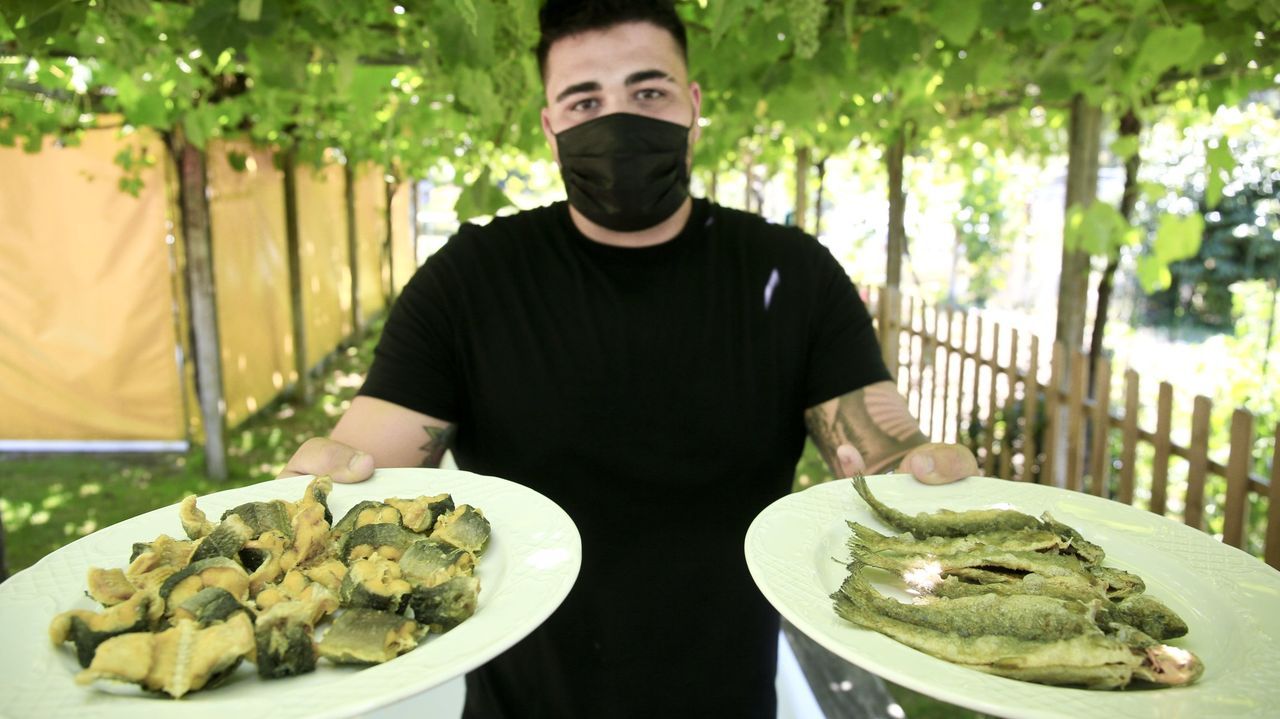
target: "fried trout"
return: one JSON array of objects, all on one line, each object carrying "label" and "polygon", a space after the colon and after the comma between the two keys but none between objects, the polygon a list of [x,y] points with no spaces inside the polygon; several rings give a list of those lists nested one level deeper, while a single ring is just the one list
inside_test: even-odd
[{"label": "fried trout", "polygon": [[1130,627],[1109,635],[1095,621],[1102,602],[1066,601],[1047,596],[986,594],[952,599],[940,599],[924,604],[905,604],[877,593],[863,576],[863,565],[854,561],[849,576],[838,591],[831,595],[836,613],[847,621],[879,632],[916,649],[942,659],[990,673],[1031,681],[1108,689],[1126,686],[1135,679],[1166,685],[1189,684],[1199,677],[1204,668],[1195,654],[1165,645]]},{"label": "fried trout", "polygon": [[[940,545],[957,547],[967,543],[997,544],[1005,548],[1041,551],[1054,549],[1077,556],[1082,562],[1091,565],[1100,565],[1106,555],[1102,548],[1086,540],[1073,528],[1056,520],[1047,512],[1038,518],[1015,510],[993,509],[954,511],[943,509],[936,512],[910,515],[885,505],[872,494],[865,479],[860,475],[852,478],[854,489],[882,521],[901,532],[909,532],[917,541],[938,539]],[[1045,545],[1037,547],[1028,546],[1034,541],[1044,541]],[[960,540],[954,544],[942,541],[946,539]],[[1051,534],[1057,540],[1049,540]]]},{"label": "fried trout", "polygon": [[862,476],[855,476],[852,480],[855,490],[872,509],[879,518],[897,530],[910,533],[917,538],[936,537],[959,537],[988,532],[1013,531],[1024,529],[1042,529],[1044,525],[1038,518],[1017,511],[992,509],[956,512],[944,509],[934,513],[920,513],[912,516],[887,506],[874,497]]}]

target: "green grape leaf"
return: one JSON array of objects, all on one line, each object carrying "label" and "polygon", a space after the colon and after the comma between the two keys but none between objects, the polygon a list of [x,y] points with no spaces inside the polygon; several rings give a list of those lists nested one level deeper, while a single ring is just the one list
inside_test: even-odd
[{"label": "green grape leaf", "polygon": [[487,67],[495,63],[496,10],[492,0],[465,0],[455,5],[451,3],[438,3],[433,12],[434,25],[432,29],[437,41],[436,46],[443,66],[450,69],[458,65],[469,65],[473,67]]},{"label": "green grape leaf", "polygon": [[219,126],[216,107],[208,105],[203,105],[188,110],[183,117],[183,128],[186,133],[187,140],[193,145],[204,150],[209,140],[216,136]]},{"label": "green grape leaf", "polygon": [[1216,208],[1221,201],[1223,192],[1233,170],[1236,165],[1235,159],[1225,138],[1217,140],[1217,146],[1210,146],[1207,140],[1205,145],[1206,161],[1206,206],[1211,209]]},{"label": "green grape leaf", "polygon": [[722,0],[711,5],[709,10],[711,27],[711,41],[712,47],[718,46],[721,41],[737,24],[743,9],[743,3],[735,0]]},{"label": "green grape leaf", "polygon": [[1172,277],[1167,264],[1154,257],[1144,255],[1138,258],[1136,270],[1137,277],[1144,292],[1150,294],[1168,288],[1172,283]]},{"label": "green grape leaf", "polygon": [[1164,214],[1160,217],[1153,248],[1155,257],[1164,264],[1170,263],[1195,256],[1199,251],[1204,230],[1204,218],[1198,214],[1183,216]]},{"label": "green grape leaf", "polygon": [[129,122],[135,126],[162,129],[168,129],[170,125],[170,119],[165,97],[154,90],[144,91],[133,106],[125,108],[125,113]]},{"label": "green grape leaf", "polygon": [[1084,22],[1095,23],[1101,25],[1109,25],[1114,19],[1114,14],[1110,11],[1106,9],[1094,6],[1084,6],[1079,8],[1075,12],[1075,16],[1077,20]]},{"label": "green grape leaf", "polygon": [[227,151],[227,158],[228,164],[237,172],[245,172],[247,169],[247,162],[248,156],[242,152],[234,151]]},{"label": "green grape leaf", "polygon": [[1033,37],[1046,45],[1060,44],[1071,40],[1076,29],[1074,19],[1067,15],[1040,13],[1035,13],[1030,22],[1030,26]]},{"label": "green grape leaf", "polygon": [[137,84],[129,74],[122,73],[111,82],[116,92],[116,98],[119,103],[126,111],[136,105],[143,95]]},{"label": "green grape leaf", "polygon": [[1119,159],[1126,160],[1134,156],[1139,151],[1139,138],[1136,136],[1121,136],[1111,143],[1111,153]]},{"label": "green grape leaf", "polygon": [[1204,32],[1202,27],[1194,22],[1180,27],[1159,27],[1148,34],[1137,54],[1134,66],[1135,70],[1148,72],[1154,75],[1158,75],[1192,57],[1204,40]]},{"label": "green grape leaf", "polygon": [[1139,186],[1143,197],[1147,202],[1152,203],[1167,195],[1169,191],[1167,187],[1162,183],[1147,181],[1143,181]]},{"label": "green grape leaf", "polygon": [[1095,201],[1083,209],[1078,205],[1072,207],[1068,214],[1064,236],[1064,245],[1071,250],[1079,250],[1091,255],[1102,256],[1109,256],[1115,248],[1124,243],[1128,226],[1118,211],[1108,203]]},{"label": "green grape leaf", "polygon": [[982,7],[981,20],[982,25],[992,30],[998,30],[1003,28],[1020,29],[1025,28],[1032,17],[1033,12],[1032,3],[1014,2],[1007,2],[1007,0],[986,0]]},{"label": "green grape leaf", "polygon": [[918,49],[920,44],[918,26],[903,17],[895,15],[885,21],[878,23],[864,34],[858,49],[859,64],[880,70],[883,76],[892,76],[907,62]]},{"label": "green grape leaf", "polygon": [[64,41],[74,36],[85,20],[89,3],[75,0],[6,0],[0,3],[0,15],[18,40],[23,46],[33,51],[46,45],[51,41]]},{"label": "green grape leaf", "polygon": [[230,2],[204,2],[198,6],[192,15],[187,28],[196,38],[205,54],[215,57],[226,48],[243,49],[248,38],[245,28],[238,15],[238,5]]},{"label": "green grape leaf", "polygon": [[262,11],[263,0],[239,0],[238,13],[239,19],[248,22],[256,22],[260,19]]},{"label": "green grape leaf", "polygon": [[454,206],[454,210],[460,221],[466,221],[478,216],[492,216],[499,210],[514,204],[506,196],[504,192],[492,182],[490,169],[485,168],[475,180],[462,189]]},{"label": "green grape leaf", "polygon": [[186,140],[192,145],[203,150],[209,138],[204,125],[194,114],[186,116],[183,120],[183,127],[185,131]]},{"label": "green grape leaf", "polygon": [[1038,83],[1041,89],[1041,98],[1046,102],[1056,103],[1068,101],[1075,93],[1075,88],[1070,75],[1059,67],[1054,67],[1038,78]]},{"label": "green grape leaf", "polygon": [[491,73],[481,71],[468,67],[462,67],[457,70],[456,96],[459,108],[465,112],[476,115],[486,121],[501,121],[501,101],[495,90]]},{"label": "green grape leaf", "polygon": [[962,93],[967,87],[978,84],[978,71],[979,65],[977,61],[968,58],[966,59],[955,59],[947,69],[942,89]]},{"label": "green grape leaf", "polygon": [[935,0],[930,12],[933,23],[946,40],[956,46],[962,46],[968,43],[978,28],[982,13],[982,3],[967,0]]}]

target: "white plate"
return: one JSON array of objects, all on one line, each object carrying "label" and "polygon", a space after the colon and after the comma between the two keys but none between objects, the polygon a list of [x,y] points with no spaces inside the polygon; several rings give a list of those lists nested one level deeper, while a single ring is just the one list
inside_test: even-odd
[{"label": "white plate", "polygon": [[[856,494],[849,480],[815,486],[772,503],[754,520],[746,535],[745,551],[750,573],[766,598],[801,631],[837,655],[892,682],[956,705],[997,716],[1036,719],[1055,717],[1194,718],[1280,717],[1280,573],[1253,557],[1177,522],[1111,500],[1044,486],[978,477],[943,486],[926,486],[903,474],[868,478],[873,493],[886,504],[911,514],[945,508],[956,510],[1005,506],[1036,516],[1046,510],[1107,551],[1106,564],[1138,573],[1146,582],[1148,594],[1166,603],[1188,622],[1189,635],[1169,643],[1194,651],[1207,667],[1201,679],[1190,687],[1101,691],[1040,685],[989,675],[936,659],[880,634],[848,623],[835,614],[829,597],[846,578],[848,519],[891,532]],[[906,599],[901,589],[878,585],[884,593]]]},{"label": "white plate", "polygon": [[[183,539],[176,505],[159,509],[95,532],[48,555],[35,565],[0,584],[0,717],[141,717],[154,712],[177,711],[181,717],[334,717],[354,715],[412,696],[477,667],[506,650],[541,624],[566,597],[579,572],[582,545],[576,526],[560,507],[531,489],[500,479],[451,470],[380,469],[367,483],[335,486],[328,503],[336,518],[360,500],[450,492],[456,501],[480,508],[492,524],[492,537],[476,569],[482,586],[476,614],[450,632],[429,637],[420,647],[387,663],[366,668],[338,667],[321,660],[315,673],[271,681],[260,680],[247,661],[227,683],[212,690],[193,693],[176,704],[165,698],[114,695],[75,685],[72,678],[80,668],[69,645],[53,647],[46,631],[55,614],[74,608],[98,609],[85,595],[87,570],[91,567],[124,567],[134,541],[149,541],[161,533]],[[203,496],[197,505],[213,519],[240,503],[273,499],[298,500],[311,477],[294,477]]]}]

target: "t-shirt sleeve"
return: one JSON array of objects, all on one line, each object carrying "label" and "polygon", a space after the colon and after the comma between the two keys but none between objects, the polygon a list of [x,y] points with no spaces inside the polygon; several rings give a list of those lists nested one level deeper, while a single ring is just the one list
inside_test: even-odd
[{"label": "t-shirt sleeve", "polygon": [[374,353],[374,358],[359,394],[382,399],[445,421],[459,421],[461,412],[462,379],[459,369],[456,327],[458,297],[455,279],[459,242],[464,238],[461,233],[454,237],[416,272],[397,299],[389,315]]},{"label": "t-shirt sleeve", "polygon": [[855,286],[829,251],[814,240],[810,239],[816,246],[815,296],[808,367],[808,379],[805,390],[806,407],[810,407],[876,382],[893,379],[883,361],[880,347],[870,315]]}]

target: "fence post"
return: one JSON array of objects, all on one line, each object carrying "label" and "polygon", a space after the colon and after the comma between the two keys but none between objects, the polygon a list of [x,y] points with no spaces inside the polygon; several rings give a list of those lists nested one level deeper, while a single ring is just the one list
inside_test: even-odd
[{"label": "fence post", "polygon": [[964,404],[966,379],[968,347],[968,329],[970,314],[967,310],[960,313],[960,335],[957,347],[957,356],[958,360],[957,367],[958,375],[956,385],[956,402],[954,440],[957,444],[962,444],[963,432]]},{"label": "fence post", "polygon": [[[1010,332],[1009,351],[1010,359],[1006,374],[1006,390],[1004,420],[1004,431],[1000,445],[999,468],[999,476],[1004,479],[1013,479],[1012,460],[1014,438],[1017,434],[1018,422],[1015,413],[1017,390],[1019,343],[1019,334],[1016,328],[1011,328]],[[1026,405],[1024,400],[1024,412]]]},{"label": "fence post", "polygon": [[988,397],[985,427],[983,442],[984,449],[983,470],[985,475],[992,476],[996,469],[994,453],[998,402],[999,359],[1001,328],[999,323],[993,323],[991,329],[991,337],[992,343],[990,360],[987,365],[988,389]]},{"label": "fence post", "polygon": [[1063,486],[1063,482],[1059,481],[1061,475],[1059,458],[1062,428],[1062,394],[1061,389],[1064,383],[1064,374],[1066,367],[1066,349],[1064,343],[1055,341],[1052,352],[1050,385],[1047,389],[1047,423],[1045,439],[1045,460],[1039,480],[1042,484],[1053,486]]},{"label": "fence post", "polygon": [[929,394],[926,403],[928,410],[928,435],[932,438],[939,438],[940,427],[936,429],[938,417],[938,398],[941,384],[939,360],[938,356],[941,351],[940,332],[941,310],[936,307],[930,307],[926,313],[926,320],[932,317],[932,328],[928,335],[928,352],[926,356],[930,372]]},{"label": "fence post", "polygon": [[[942,346],[942,360],[941,405],[937,418],[938,436],[939,441],[949,441],[947,436],[950,413],[949,408],[951,397],[951,368],[955,353],[954,337],[955,331],[955,313],[954,308],[948,307],[942,312],[946,325],[946,339]],[[950,439],[954,442],[955,438]]]},{"label": "fence post", "polygon": [[1140,378],[1136,371],[1130,368],[1125,371],[1125,415],[1123,421],[1123,438],[1120,483],[1118,500],[1132,506],[1134,498],[1136,448],[1138,437],[1138,417]]},{"label": "fence post", "polygon": [[2,516],[0,516],[0,583],[3,583],[9,576],[6,554],[5,534]]},{"label": "fence post", "polygon": [[1111,364],[1106,356],[1100,356],[1090,376],[1094,381],[1094,405],[1092,417],[1091,474],[1091,492],[1097,496],[1109,496],[1108,485],[1110,461],[1109,449]]},{"label": "fence post", "polygon": [[1223,538],[1224,543],[1242,549],[1245,545],[1245,537],[1244,528],[1247,522],[1250,467],[1252,461],[1253,415],[1243,409],[1236,409],[1233,414],[1231,425],[1230,453],[1227,470],[1227,489]]},{"label": "fence post", "polygon": [[1085,446],[1084,429],[1086,420],[1085,405],[1087,362],[1083,353],[1078,350],[1074,350],[1070,352],[1071,359],[1069,365],[1070,379],[1067,412],[1066,477],[1066,487],[1074,491],[1083,491],[1084,455]]},{"label": "fence post", "polygon": [[1030,357],[1028,374],[1025,386],[1025,402],[1023,444],[1023,469],[1019,478],[1023,481],[1030,481],[1034,479],[1033,470],[1038,464],[1038,444],[1036,436],[1040,426],[1039,417],[1039,395],[1041,386],[1038,379],[1039,365],[1039,337],[1033,334],[1030,343]]},{"label": "fence post", "polygon": [[1275,439],[1273,447],[1270,481],[1268,488],[1268,505],[1265,550],[1265,560],[1272,567],[1280,570],[1280,421],[1275,428]]},{"label": "fence post", "polygon": [[1171,451],[1172,386],[1167,382],[1161,382],[1159,389],[1157,426],[1156,435],[1154,439],[1155,453],[1153,466],[1150,511],[1163,516],[1167,508],[1167,490],[1169,458]]},{"label": "fence post", "polygon": [[922,370],[919,359],[924,350],[924,321],[920,322],[920,330],[915,330],[916,302],[915,296],[906,298],[906,371],[908,391],[907,395],[909,404],[914,394],[915,400],[915,412],[911,413],[916,421],[920,421],[920,397],[923,393]]},{"label": "fence post", "polygon": [[1196,396],[1194,402],[1191,439],[1188,455],[1189,465],[1184,514],[1184,523],[1197,529],[1203,529],[1204,488],[1208,462],[1208,445],[1212,404],[1211,400],[1203,396]]},{"label": "fence post", "polygon": [[[975,317],[975,325],[974,329],[975,341],[973,355],[973,375],[971,379],[971,391],[970,395],[973,405],[969,417],[970,433],[974,428],[974,419],[981,417],[980,407],[981,401],[981,386],[980,382],[982,373],[983,349],[984,321],[982,315],[978,313]],[[973,437],[974,445],[973,447],[975,458],[978,454],[978,443],[983,439],[979,437]]]}]

